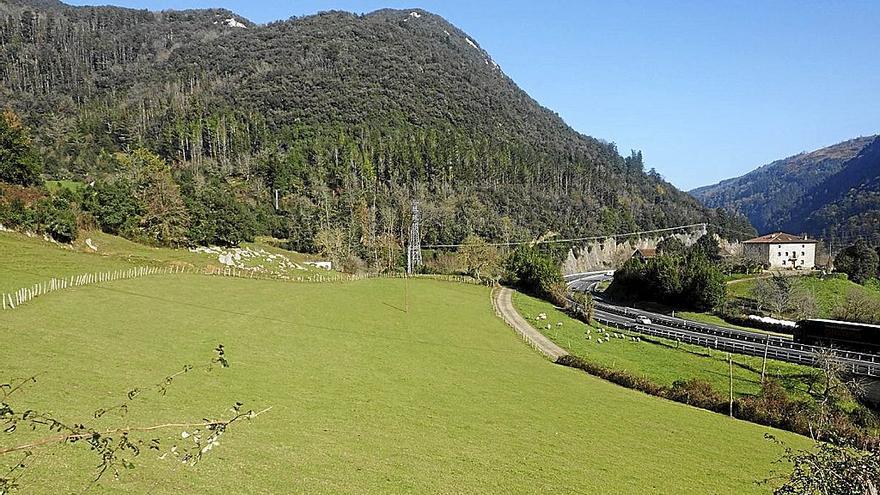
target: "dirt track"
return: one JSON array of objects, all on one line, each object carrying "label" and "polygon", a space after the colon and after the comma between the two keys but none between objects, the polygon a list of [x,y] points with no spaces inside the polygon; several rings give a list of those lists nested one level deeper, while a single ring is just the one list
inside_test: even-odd
[{"label": "dirt track", "polygon": [[503,287],[493,291],[492,295],[495,308],[498,315],[522,337],[529,344],[554,362],[568,353],[539,332],[514,309],[511,298],[513,291],[508,288]]}]

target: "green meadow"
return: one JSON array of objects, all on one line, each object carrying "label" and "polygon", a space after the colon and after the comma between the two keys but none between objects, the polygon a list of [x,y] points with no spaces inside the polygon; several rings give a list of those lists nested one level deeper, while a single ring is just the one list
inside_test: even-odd
[{"label": "green meadow", "polygon": [[[372,279],[355,282],[316,284],[189,275],[160,275],[79,287],[47,294],[13,310],[0,312],[0,382],[38,374],[38,381],[14,396],[18,406],[51,411],[65,420],[105,427],[186,422],[225,416],[237,400],[256,410],[273,408],[252,421],[234,425],[194,468],[146,449],[117,480],[107,476],[91,491],[130,494],[213,493],[663,493],[770,493],[772,487],[754,483],[785,467],[775,463],[783,450],[763,437],[769,431],[794,447],[808,447],[807,439],[625,389],[573,369],[553,365],[522,342],[493,312],[488,288],[433,280]],[[85,445],[54,445],[38,450],[22,481],[26,493],[79,493],[93,477],[96,460]],[[47,244],[24,265],[20,253],[0,258],[0,277],[23,270],[50,276],[53,269],[87,272],[104,263],[125,263],[120,258],[70,251]],[[137,385],[145,390],[123,418],[115,413],[93,420],[93,411],[125,401],[126,392]],[[206,371],[205,365],[220,342],[226,347],[231,367]],[[163,397],[150,387],[188,363],[196,368],[176,378]],[[186,443],[176,428],[155,433],[165,448]],[[0,233],[0,250],[33,242]],[[0,449],[34,434],[0,435]],[[659,358],[655,354],[632,355],[626,366]],[[166,252],[156,256],[163,259],[191,254]],[[0,456],[0,469],[13,461]]]},{"label": "green meadow", "polygon": [[[880,292],[876,284],[860,285],[846,279],[838,277],[831,277],[823,278],[813,275],[799,276],[794,279],[794,286],[798,289],[812,295],[815,299],[819,312],[818,317],[827,318],[833,317],[835,307],[844,302],[849,293],[858,295],[876,304],[880,304]],[[728,285],[728,294],[733,297],[750,298],[758,279],[752,279]]]},{"label": "green meadow", "polygon": [[[97,232],[82,236],[71,245],[63,245],[43,240],[41,236],[31,237],[17,233],[0,232],[0,292],[12,292],[17,289],[46,281],[53,277],[57,278],[144,266],[182,266],[203,269],[213,266],[218,268],[224,266],[219,263],[217,254],[190,251],[186,249],[169,249],[146,246],[119,237]],[[242,247],[262,251],[274,255],[281,255],[305,268],[293,270],[278,266],[280,258],[269,260],[267,256],[260,259],[244,259],[241,264],[250,267],[262,262],[274,276],[328,274],[328,272],[302,264],[315,258],[277,248],[267,239],[259,239],[253,243],[244,243]],[[88,239],[92,247],[85,243]]]}]

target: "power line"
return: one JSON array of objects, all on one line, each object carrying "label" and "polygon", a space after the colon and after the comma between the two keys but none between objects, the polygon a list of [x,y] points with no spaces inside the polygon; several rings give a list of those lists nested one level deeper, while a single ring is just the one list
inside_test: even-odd
[{"label": "power line", "polygon": [[714,224],[706,224],[714,228],[728,232],[737,234],[741,234],[750,238],[756,234],[753,232],[747,232],[734,229]]},{"label": "power line", "polygon": [[[646,234],[672,231],[698,227],[702,227],[704,231],[709,224],[702,223],[666,228],[623,233],[563,239],[553,239],[534,241],[505,242],[480,244],[498,247],[514,246],[530,244],[550,244],[598,240],[613,238],[636,236]],[[475,245],[471,244],[459,243],[461,244],[445,244],[423,245],[422,248],[428,249],[451,248],[465,247]]]}]

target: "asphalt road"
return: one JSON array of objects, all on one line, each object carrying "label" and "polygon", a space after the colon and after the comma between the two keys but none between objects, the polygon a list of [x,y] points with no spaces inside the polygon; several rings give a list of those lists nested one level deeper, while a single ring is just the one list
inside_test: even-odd
[{"label": "asphalt road", "polygon": [[[816,353],[823,348],[796,343],[790,337],[736,329],[690,321],[628,307],[596,301],[595,319],[603,324],[645,334],[736,353],[767,357],[793,363],[812,365],[816,364]],[[836,350],[837,359],[844,364],[847,371],[856,375],[875,377],[880,377],[880,356],[864,353]],[[582,274],[575,274],[565,277],[571,291],[592,291],[598,283],[613,277],[607,272],[591,272]],[[637,318],[647,318],[651,323],[639,323]]]}]

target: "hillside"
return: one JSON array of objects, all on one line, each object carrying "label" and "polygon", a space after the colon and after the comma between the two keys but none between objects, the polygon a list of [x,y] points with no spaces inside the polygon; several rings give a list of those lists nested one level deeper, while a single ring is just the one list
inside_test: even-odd
[{"label": "hillside", "polygon": [[[17,0],[0,5],[1,98],[10,103],[33,129],[50,179],[103,179],[116,171],[107,153],[139,147],[149,148],[174,165],[175,179],[188,191],[217,181],[262,214],[264,233],[291,239],[291,248],[312,252],[318,229],[341,228],[350,246],[360,240],[376,245],[382,236],[404,241],[410,198],[419,196],[423,204],[423,242],[458,242],[471,232],[492,239],[518,239],[552,230],[560,233],[616,232],[706,221],[749,231],[746,222],[706,208],[653,173],[645,171],[640,152],[623,158],[613,145],[576,132],[522,91],[472,38],[439,17],[421,10],[381,10],[364,16],[335,11],[258,26],[225,9],[152,12],[110,7],[71,7],[57,2]],[[281,196],[279,212],[272,208],[273,190]],[[354,251],[369,260],[366,248]]]},{"label": "hillside", "polygon": [[761,233],[780,230],[836,239],[847,242],[861,236],[876,242],[880,241],[877,225],[880,220],[880,136],[868,136],[854,139],[812,152],[799,154],[761,167],[743,176],[693,190],[691,194],[708,206],[732,209],[745,215]]},{"label": "hillside", "polygon": [[[493,312],[487,287],[427,280],[375,279],[356,282],[318,284],[195,275],[191,273],[106,282],[49,293],[13,310],[0,310],[0,381],[40,374],[38,381],[13,396],[11,404],[102,428],[117,424],[150,425],[224,416],[235,401],[267,414],[228,429],[219,445],[194,466],[184,465],[168,451],[193,445],[177,427],[147,432],[145,439],[158,438],[161,452],[145,449],[136,457],[120,451],[135,464],[115,480],[109,471],[94,488],[90,484],[99,461],[86,442],[49,445],[35,450],[16,493],[61,493],[82,492],[136,494],[219,493],[281,493],[437,493],[439,486],[460,493],[769,493],[773,487],[754,483],[786,468],[776,463],[783,449],[763,436],[770,432],[794,448],[807,448],[806,438],[639,393],[549,362],[520,340]],[[83,274],[113,260],[127,262],[122,241],[113,255],[77,252],[23,236],[0,233],[6,256],[0,258],[0,276],[52,266]],[[125,415],[113,413],[95,419],[95,409],[115,405],[134,386],[144,387]],[[225,345],[231,367],[206,372],[201,364],[219,342]],[[152,385],[188,362],[197,366],[158,394]],[[34,434],[23,427],[0,437],[0,450]],[[156,259],[176,259],[190,254],[159,248]],[[0,457],[3,474],[20,458]],[[29,252],[40,248],[37,261]]]}]

